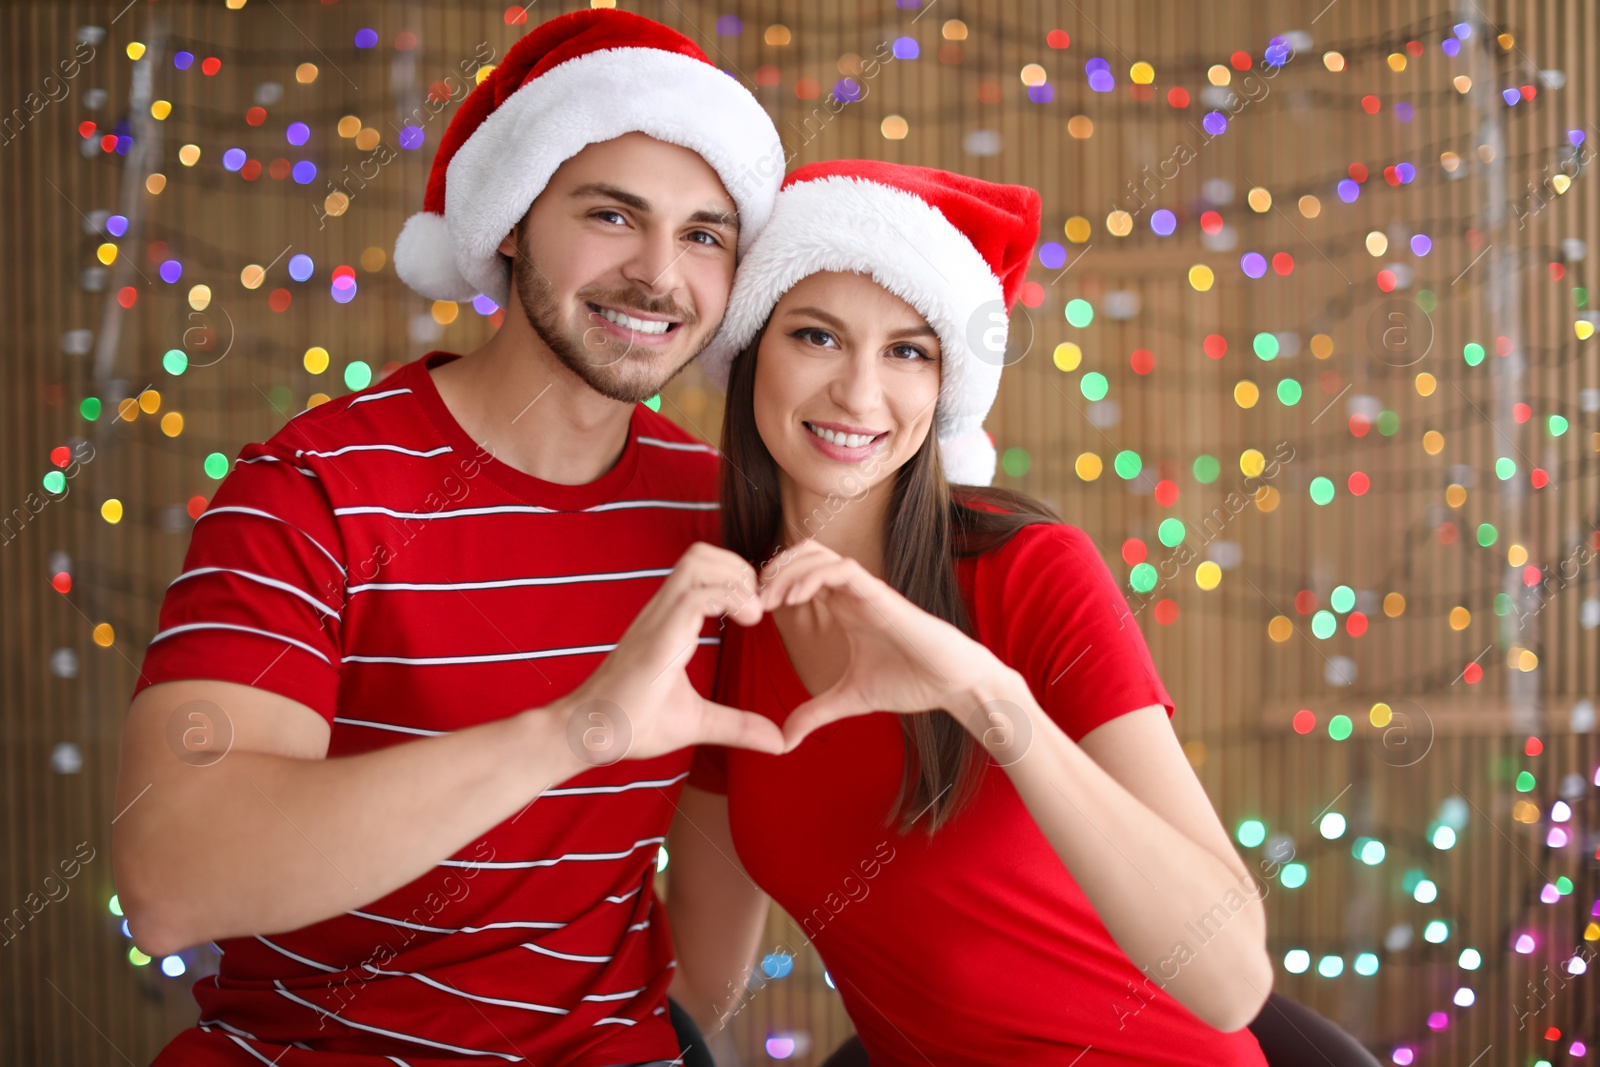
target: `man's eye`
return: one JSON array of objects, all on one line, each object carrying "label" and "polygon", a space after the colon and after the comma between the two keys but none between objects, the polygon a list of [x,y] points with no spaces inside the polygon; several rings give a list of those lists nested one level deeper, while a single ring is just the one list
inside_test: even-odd
[{"label": "man's eye", "polygon": [[599,219],[606,218],[613,218],[620,222],[626,222],[625,218],[620,212],[610,209],[603,209],[593,213],[591,217]]},{"label": "man's eye", "polygon": [[721,247],[723,243],[721,239],[717,234],[704,230],[697,230],[690,234],[691,239],[703,237],[709,239],[704,242],[699,242],[707,245],[711,247]]}]

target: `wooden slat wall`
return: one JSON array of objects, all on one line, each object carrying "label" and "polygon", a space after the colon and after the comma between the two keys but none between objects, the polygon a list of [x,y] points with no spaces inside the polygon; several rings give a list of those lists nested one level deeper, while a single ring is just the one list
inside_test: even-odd
[{"label": "wooden slat wall", "polygon": [[[1580,612],[1597,595],[1588,565],[1520,630],[1495,593],[1517,591],[1511,543],[1547,569],[1575,555],[1600,515],[1596,417],[1579,392],[1600,386],[1594,344],[1574,341],[1572,285],[1594,286],[1591,259],[1564,259],[1565,238],[1597,246],[1595,180],[1587,172],[1521,228],[1496,202],[1552,174],[1568,129],[1596,130],[1596,12],[1572,0],[1253,2],[939,0],[920,13],[877,0],[644,0],[626,5],[687,32],[748,83],[764,62],[782,70],[782,85],[761,90],[798,162],[856,155],[944,167],[1036,187],[1044,194],[1046,239],[1062,240],[1062,223],[1085,215],[1094,226],[1090,247],[1069,245],[1070,271],[1033,271],[1043,289],[1031,351],[1008,370],[990,424],[1001,448],[1026,449],[1031,467],[1000,482],[1038,494],[1095,536],[1118,574],[1131,536],[1163,558],[1155,527],[1168,514],[1190,521],[1190,545],[1231,541],[1241,562],[1215,591],[1194,586],[1192,565],[1161,591],[1179,604],[1178,620],[1158,626],[1144,607],[1140,623],[1179,707],[1174,725],[1230,827],[1250,816],[1291,837],[1312,879],[1269,896],[1273,948],[1346,953],[1346,976],[1279,975],[1278,988],[1319,1008],[1383,1051],[1414,1041],[1423,1064],[1558,1058],[1544,1026],[1599,1039],[1593,996],[1579,982],[1518,1030],[1526,984],[1581,932],[1599,892],[1592,829],[1600,818],[1594,787],[1573,800],[1579,843],[1561,853],[1511,816],[1516,772],[1539,777],[1530,799],[1547,811],[1563,775],[1594,776],[1596,736],[1570,729],[1573,704],[1600,691],[1596,631]],[[434,340],[413,322],[429,312],[385,264],[346,308],[326,298],[328,271],[373,246],[389,255],[450,113],[427,122],[424,150],[401,153],[319,230],[315,205],[365,155],[332,132],[334,121],[355,113],[390,143],[429,85],[486,42],[502,53],[523,31],[505,25],[501,3],[39,3],[0,6],[2,109],[48,90],[81,25],[109,30],[66,92],[0,135],[0,317],[7,325],[0,504],[9,513],[38,493],[51,449],[80,437],[95,449],[60,499],[4,534],[0,1062],[30,1064],[144,1063],[193,1013],[190,977],[132,967],[107,901],[112,892],[108,841],[119,727],[162,592],[181,564],[189,524],[181,505],[212,486],[202,459],[266,437],[352,359],[406,362],[432,347],[475,348],[490,327],[468,308]],[[760,1063],[774,1033],[806,1034],[816,1064],[850,1026],[798,929],[776,914],[766,946],[798,953],[792,977],[766,984],[720,1037],[724,1062]],[[1312,45],[1212,143],[1198,129],[1205,69],[1240,48],[1258,57],[1271,34],[1303,29]],[[1421,364],[1395,369],[1376,357],[1366,324],[1381,302],[1374,273],[1391,261],[1434,292],[1434,347]],[[141,91],[124,48],[146,42],[151,93],[175,105],[164,124],[134,118],[167,191],[152,197],[123,165],[138,160],[82,152],[76,125],[88,118],[109,129]],[[806,124],[823,100],[797,101],[795,80],[810,77],[827,94],[846,55],[910,34],[921,44],[917,61],[887,63],[860,104]],[[1246,448],[1293,447],[1276,510],[1248,507],[1216,534],[1201,525],[1241,482],[1236,458]],[[1297,591],[1362,591],[1373,628],[1363,637],[1311,638]],[[160,369],[197,321],[182,300],[193,283],[212,286],[208,316],[228,354],[177,379]],[[216,165],[228,146],[318,161],[321,174],[308,186],[263,177],[251,186]],[[1137,203],[1128,187],[1180,144],[1197,156],[1136,216],[1134,235],[1113,238],[1105,217]],[[690,369],[668,390],[664,412],[716,440],[721,399]],[[79,284],[96,261],[83,216],[120,211],[135,221],[98,293]],[[1235,201],[1221,208],[1239,243],[1207,252],[1195,238],[1202,183],[1224,177]],[[267,130],[289,115],[312,124],[304,152],[241,122],[260,83],[284,87]],[[115,418],[116,402],[151,383],[186,420],[182,436]],[[244,289],[245,264],[269,264],[286,245],[317,261],[316,281],[283,283],[281,265],[260,290]],[[1460,845],[1441,854],[1425,843],[1442,799],[1463,794],[1474,806]],[[1397,414],[1400,431],[1357,439],[1347,430],[1349,400],[1367,394]],[[1434,251],[1423,260],[1397,250],[1379,259],[1361,245],[1368,230],[1428,231]],[[1078,385],[1082,371],[1098,370],[1120,418],[1093,426]],[[1248,352],[1257,330],[1298,332],[1301,352],[1264,364]],[[1244,249],[1295,257],[1290,278],[1244,279]],[[161,283],[143,249],[166,240],[186,267],[179,285]],[[1420,906],[1399,892],[1408,867],[1423,868],[1441,887],[1436,905]],[[1082,61],[1110,59],[1119,88],[1098,96],[1083,89]],[[1352,161],[1373,171],[1358,202],[1343,206],[1333,183]],[[1376,700],[1410,715],[1404,741],[1365,724]],[[958,63],[941,63],[939,24],[957,17],[970,28]],[[1384,840],[1390,857],[1375,869],[1349,859],[1349,841],[1363,834]],[[179,48],[223,59],[223,72],[179,74],[169,58]],[[1479,26],[1459,60],[1439,50],[1441,32],[1469,18]],[[1147,60],[1158,80],[1148,103],[1129,97],[1127,66]],[[1039,62],[1056,99],[1028,103],[1018,71]],[[1323,842],[1311,820],[1331,804],[1350,819],[1346,836]],[[1109,473],[1120,449],[1140,452],[1147,474],[1131,484]],[[1450,510],[1443,494],[1458,465],[1471,469],[1467,504]],[[1055,344],[1082,345],[1083,369],[1064,375],[1051,363]],[[1578,890],[1554,907],[1538,904],[1545,881],[1565,874]],[[1180,230],[1163,242],[1148,231],[1148,211],[1178,212]],[[1427,51],[1399,75],[1383,58],[1418,37]],[[1203,487],[1189,473],[1197,453],[1218,456],[1223,474]],[[1094,302],[1097,320],[1085,331],[1063,320],[1065,302]],[[1539,83],[1539,98],[1514,109],[1484,95]],[[1485,20],[1516,37],[1512,51],[1478,49]],[[1089,484],[1073,474],[1073,459],[1092,450],[1109,471]],[[1338,745],[1322,733],[1339,711],[1356,720],[1356,737]],[[334,369],[307,374],[300,356],[313,343],[333,353]],[[70,556],[72,593],[50,588],[52,553]],[[80,846],[95,851],[67,883],[45,883]],[[65,775],[51,766],[55,746],[79,746],[82,769]],[[1384,960],[1374,979],[1348,970],[1355,951],[1376,950]],[[1333,505],[1308,501],[1310,479],[1325,474],[1339,485]],[[1198,294],[1184,280],[1190,263],[1209,263],[1218,281]],[[1262,400],[1243,412],[1231,397],[1241,379],[1262,384]],[[1272,397],[1278,379],[1293,374],[1304,400],[1285,408]],[[1534,649],[1540,666],[1527,675],[1507,667],[1513,645]],[[1106,294],[1138,294],[1132,319],[1106,314]],[[888,142],[878,123],[892,112],[910,122],[910,137]],[[1416,182],[1388,188],[1383,165],[1408,160]],[[998,155],[964,150],[974,130],[996,131]],[[1476,976],[1454,967],[1457,952],[1476,945],[1486,959]],[[1531,930],[1540,949],[1523,958],[1507,951],[1514,932]],[[266,295],[286,283],[295,293],[288,314],[272,314]],[[1295,620],[1295,636],[1276,644],[1266,624],[1276,613]],[[63,334],[94,331],[95,350],[63,352]],[[1355,680],[1326,682],[1330,658],[1348,655]],[[1394,923],[1414,923],[1411,947],[1382,946]],[[1181,490],[1170,510],[1150,499],[1155,477]],[[1352,68],[1342,76],[1321,68],[1321,52],[1337,47]],[[1422,922],[1449,919],[1443,946],[1421,942]],[[76,414],[87,394],[106,401],[106,414],[87,424]],[[1219,362],[1201,354],[1208,333],[1224,334],[1229,354]],[[1486,123],[1499,122],[1493,162],[1476,153]],[[369,53],[347,44],[362,25],[385,42]],[[109,496],[127,507],[120,525],[107,525],[98,506]],[[1289,728],[1299,707],[1318,712],[1311,737]],[[1419,369],[1438,376],[1438,391],[1420,397],[1411,380]],[[1244,206],[1253,184],[1273,194],[1263,215]],[[1175,112],[1162,101],[1177,83],[1197,98]],[[1133,374],[1129,353],[1155,353],[1156,373]],[[1460,153],[1467,176],[1450,180],[1439,152]],[[57,649],[75,653],[75,677],[50,668]],[[1388,620],[1376,606],[1401,591],[1405,615]],[[1537,431],[1549,413],[1569,418],[1563,437]],[[1494,459],[1518,460],[1517,482],[1500,483]],[[765,45],[772,22],[793,30],[786,48]],[[716,18],[738,14],[740,36],[716,36]],[[1077,141],[1065,119],[1083,113],[1094,135]],[[1326,361],[1309,353],[1316,331],[1334,339]],[[1343,482],[1357,468],[1373,479],[1353,498]],[[1449,1006],[1458,983],[1476,990],[1478,1004]],[[1489,359],[1469,368],[1461,346],[1476,340]],[[1472,540],[1480,522],[1499,530],[1494,549]],[[1448,1031],[1428,1036],[1427,1014],[1447,1010]],[[1294,206],[1307,191],[1324,207],[1306,219]],[[1477,86],[1465,99],[1449,76],[1467,70]],[[1050,52],[1044,33],[1067,30],[1067,52]],[[295,84],[294,66],[314,61],[316,83]],[[420,47],[390,50],[395,32],[410,29]],[[1461,528],[1446,547],[1434,533],[1446,517]],[[1516,338],[1516,355],[1496,356],[1494,336]],[[204,152],[195,168],[175,159],[192,142]],[[138,291],[131,310],[114,307],[121,285]],[[1459,678],[1475,657],[1486,669],[1472,686]],[[1439,430],[1443,451],[1424,453],[1422,433]],[[1532,405],[1533,422],[1519,428],[1510,405]],[[1566,87],[1538,82],[1538,70],[1561,70]],[[96,624],[115,629],[111,648],[91,639]],[[1367,116],[1356,103],[1370,91],[1384,110]],[[1449,610],[1469,608],[1472,623],[1456,632]],[[980,83],[1000,86],[1000,103],[981,103]],[[574,4],[535,5],[536,22]],[[1411,101],[1416,118],[1403,125],[1393,105]],[[1526,489],[1531,466],[1554,483]]]}]

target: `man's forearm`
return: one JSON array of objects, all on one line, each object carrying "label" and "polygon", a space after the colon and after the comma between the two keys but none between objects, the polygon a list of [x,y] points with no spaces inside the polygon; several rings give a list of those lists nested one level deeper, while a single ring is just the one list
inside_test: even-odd
[{"label": "man's forearm", "polygon": [[[566,743],[564,702],[497,721],[353,756],[314,760],[236,750],[206,768],[187,766],[174,759],[119,817],[113,827],[114,875],[136,944],[154,955],[214,939],[295,929],[370,902],[414,880],[535,800],[545,789],[587,768]],[[131,797],[141,786],[130,780],[120,790]]]}]

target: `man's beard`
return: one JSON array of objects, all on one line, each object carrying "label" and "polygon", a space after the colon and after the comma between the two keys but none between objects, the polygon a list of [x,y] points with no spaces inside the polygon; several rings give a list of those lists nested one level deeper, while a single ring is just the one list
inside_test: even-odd
[{"label": "man's beard", "polygon": [[[602,396],[625,403],[638,403],[656,396],[693,358],[675,366],[657,366],[666,354],[653,346],[634,347],[604,333],[603,327],[590,326],[576,339],[568,333],[550,283],[521,246],[521,262],[513,266],[514,284],[525,315],[537,335],[569,370]],[[587,302],[667,316],[681,323],[674,330],[686,331],[698,323],[698,317],[668,298],[653,298],[636,289],[615,290],[585,289],[576,294],[577,302],[587,310]],[[709,335],[692,355],[705,347]],[[598,343],[589,344],[589,337],[599,338]]]}]

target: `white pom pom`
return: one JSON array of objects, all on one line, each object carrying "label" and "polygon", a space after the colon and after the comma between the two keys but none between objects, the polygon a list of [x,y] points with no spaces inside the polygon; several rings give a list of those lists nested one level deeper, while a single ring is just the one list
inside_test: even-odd
[{"label": "white pom pom", "polygon": [[988,486],[992,483],[997,463],[997,453],[986,432],[980,427],[952,437],[939,439],[942,465],[947,482],[961,485]]},{"label": "white pom pom", "polygon": [[411,216],[404,225],[396,241],[394,256],[394,266],[397,273],[408,286],[429,299],[461,301],[470,300],[477,294],[478,289],[462,277],[455,264],[453,243],[444,217],[430,212],[420,212]]}]

